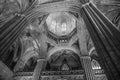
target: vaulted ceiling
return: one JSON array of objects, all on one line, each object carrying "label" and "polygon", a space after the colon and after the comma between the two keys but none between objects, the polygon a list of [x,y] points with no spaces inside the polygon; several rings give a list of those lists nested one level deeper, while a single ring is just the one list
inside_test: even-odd
[{"label": "vaulted ceiling", "polygon": [[[0,23],[1,25],[5,22],[12,18],[15,14],[21,12],[21,13],[34,1],[32,0],[0,0]],[[119,14],[120,10],[120,4],[119,0],[91,0],[96,6],[97,7],[112,21],[114,22],[115,21],[115,23],[119,21],[117,21],[113,19]],[[25,39],[27,40],[26,36],[29,37],[31,36],[35,38],[33,39],[39,39],[40,34],[41,36],[40,29],[38,29],[40,26],[40,20],[43,20],[43,18],[37,18],[39,19],[34,19],[31,25],[28,26],[21,35],[22,35],[23,39]],[[44,4],[42,3],[46,4],[53,1],[53,2],[57,2],[59,0],[37,0],[40,2],[37,4]],[[25,46],[25,50],[28,46],[29,47],[33,45],[33,43],[30,43],[28,44],[23,40],[23,43],[25,43],[27,44],[24,44]],[[91,40],[87,40],[89,41],[88,43],[93,46]],[[69,1],[71,0],[67,0],[65,1]],[[74,25],[74,21],[73,19],[73,23]],[[58,29],[57,33],[59,31]],[[29,42],[31,40],[30,38]],[[32,41],[35,43],[33,40]],[[64,0],[60,0],[62,1]],[[70,33],[69,31],[68,33]],[[67,34],[66,32],[65,34]],[[63,32],[64,34],[64,31]]]},{"label": "vaulted ceiling", "polygon": [[[34,1],[32,0],[0,0],[0,25],[1,25],[5,22],[12,18],[16,13],[21,13]],[[22,44],[23,50],[26,50],[25,54],[26,54],[30,51],[34,49],[32,47],[38,48],[39,43],[36,39],[40,40],[39,39],[39,36],[41,36],[40,30],[42,29],[39,29],[40,25],[40,21],[45,20],[43,19],[45,18],[41,17],[36,19],[33,19],[33,20],[32,24],[31,24],[25,29],[21,35],[21,38],[20,39],[22,43],[20,44],[18,45],[22,46],[20,45]],[[118,23],[120,23],[120,21],[116,21],[119,20],[120,20],[120,18],[116,18],[119,16],[120,12],[120,1],[118,0],[91,0],[96,6],[97,7],[113,22],[119,27]],[[71,54],[58,55],[57,54],[53,56],[50,61],[51,61],[50,64],[52,61],[53,60],[52,66],[55,66],[56,68],[56,65],[53,65],[57,63],[57,65],[61,65],[63,64],[59,61],[62,61],[66,63],[70,63],[67,65],[71,65],[76,67],[79,63],[80,64],[79,62],[75,62],[76,58],[77,59],[75,55]],[[65,34],[65,35],[70,33],[75,27],[75,25],[72,29],[71,28],[69,32],[68,30],[68,33],[64,33],[64,32],[66,29],[66,25],[64,25],[63,28],[63,30],[59,31],[59,29],[56,31],[55,32],[55,28],[50,31],[60,36],[62,35],[59,34],[60,33],[62,33],[63,36]],[[53,1],[55,2],[60,1],[64,1],[62,0],[39,0],[39,4],[46,4]],[[93,47],[93,44],[91,40],[90,39],[88,40],[89,48]],[[15,45],[19,43],[19,42],[15,42]],[[75,22],[74,21],[73,19],[73,26]],[[53,25],[58,23],[54,23],[53,21]],[[17,53],[15,56],[19,56]],[[97,55],[96,52],[93,54]],[[67,0],[65,1],[69,1],[71,0]],[[36,53],[34,55],[38,56],[36,54]],[[13,46],[12,51],[14,48]],[[71,61],[72,63],[68,62]],[[61,18],[60,15],[59,17]],[[59,32],[58,34],[57,31],[58,32]],[[62,55],[62,57],[60,56]],[[17,60],[16,58],[15,60]],[[20,14],[17,14],[18,15]],[[59,23],[59,20],[58,21]],[[51,30],[51,27],[50,28]],[[31,38],[32,37],[34,38]],[[19,49],[19,46],[18,47]],[[94,48],[93,49],[94,51]],[[30,55],[31,57],[31,54]],[[58,59],[60,60],[57,60]]]}]

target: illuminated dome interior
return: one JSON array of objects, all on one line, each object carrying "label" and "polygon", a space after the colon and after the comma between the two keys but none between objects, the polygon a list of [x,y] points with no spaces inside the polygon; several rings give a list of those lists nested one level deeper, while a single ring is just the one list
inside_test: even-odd
[{"label": "illuminated dome interior", "polygon": [[61,12],[56,12],[58,13],[54,13],[50,14],[46,20],[47,26],[48,26],[48,30],[57,35],[58,36],[63,36],[67,35],[73,31],[76,26],[75,23],[76,25],[75,19],[69,15],[70,14],[63,12],[65,13]]}]

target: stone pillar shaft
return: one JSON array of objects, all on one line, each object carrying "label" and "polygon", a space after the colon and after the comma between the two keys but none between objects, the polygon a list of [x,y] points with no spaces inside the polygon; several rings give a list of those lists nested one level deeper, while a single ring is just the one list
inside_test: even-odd
[{"label": "stone pillar shaft", "polygon": [[37,62],[36,68],[35,68],[33,76],[33,80],[41,80],[38,78],[40,78],[43,65],[46,60],[44,59],[39,59]]},{"label": "stone pillar shaft", "polygon": [[87,80],[97,80],[95,78],[95,74],[92,68],[91,61],[90,57],[88,56],[83,56],[82,58],[81,56],[81,61],[85,71],[85,73]]}]

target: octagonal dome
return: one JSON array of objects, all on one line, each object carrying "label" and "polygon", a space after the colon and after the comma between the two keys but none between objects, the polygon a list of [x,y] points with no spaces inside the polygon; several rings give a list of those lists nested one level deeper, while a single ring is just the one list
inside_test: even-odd
[{"label": "octagonal dome", "polygon": [[76,22],[74,18],[69,14],[64,12],[58,12],[56,13],[51,13],[46,20],[46,23],[49,31],[53,33],[58,36],[63,36],[68,35],[74,30],[76,26]]}]

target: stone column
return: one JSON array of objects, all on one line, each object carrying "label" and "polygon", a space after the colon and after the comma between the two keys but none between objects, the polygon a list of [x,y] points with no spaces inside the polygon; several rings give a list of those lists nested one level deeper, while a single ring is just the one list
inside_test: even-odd
[{"label": "stone column", "polygon": [[95,78],[95,74],[92,68],[91,62],[91,58],[88,56],[83,56],[79,59],[81,59],[81,62],[85,71],[86,79],[89,80],[97,80]]},{"label": "stone column", "polygon": [[96,80],[95,77],[95,75],[92,69],[91,60],[90,56],[89,55],[88,49],[87,42],[89,38],[89,34],[87,30],[84,22],[82,18],[79,18],[79,22],[80,21],[77,28],[77,34],[79,41],[81,56],[82,57],[80,57],[82,65],[85,71],[85,73],[87,80]]},{"label": "stone column", "polygon": [[39,77],[40,79],[42,68],[43,70],[43,67],[47,66],[45,65],[47,60],[46,61],[47,51],[47,47],[46,43],[45,43],[47,39],[46,40],[46,36],[42,34],[39,40],[40,44],[40,48],[39,59],[37,60],[37,64],[35,69],[34,72],[33,76],[33,80],[40,80]]},{"label": "stone column", "polygon": [[39,78],[41,75],[42,67],[46,67],[44,66],[43,65],[45,61],[46,63],[46,59],[38,59],[37,62],[36,68],[35,68],[33,76],[33,80],[39,80]]}]

